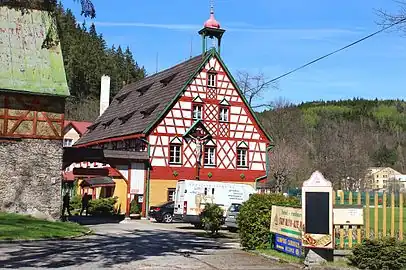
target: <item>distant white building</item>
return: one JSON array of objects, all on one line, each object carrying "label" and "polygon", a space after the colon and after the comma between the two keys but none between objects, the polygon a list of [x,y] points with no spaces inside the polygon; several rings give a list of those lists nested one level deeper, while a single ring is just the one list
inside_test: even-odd
[{"label": "distant white building", "polygon": [[369,182],[370,186],[371,189],[376,190],[386,190],[389,184],[392,179],[396,179],[397,180],[398,178],[402,179],[403,174],[397,171],[390,167],[371,167],[368,169],[368,173],[366,177]]}]

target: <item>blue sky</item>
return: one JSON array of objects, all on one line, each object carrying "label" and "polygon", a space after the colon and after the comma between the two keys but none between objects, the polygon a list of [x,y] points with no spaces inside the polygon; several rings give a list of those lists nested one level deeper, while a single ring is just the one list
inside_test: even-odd
[{"label": "blue sky", "polygon": [[[215,8],[216,18],[226,30],[223,38],[222,57],[231,71],[244,70],[254,74],[261,72],[269,79],[276,77],[307,62],[350,43],[379,29],[376,23],[379,19],[374,10],[381,8],[395,12],[398,8],[396,3],[388,0],[349,0],[337,1],[309,0],[305,1],[291,0],[278,1],[274,0],[215,0]],[[282,97],[296,103],[301,101],[343,99],[356,97],[385,99],[392,98],[406,99],[406,78],[405,74],[406,54],[406,37],[394,31],[383,33],[288,76],[278,81],[278,90],[270,89],[265,96],[265,100],[273,100]],[[103,34],[109,45],[129,46],[139,64],[144,65],[148,73],[154,73],[156,68],[156,57],[158,53],[158,69],[162,70],[189,58],[192,46],[192,55],[201,54],[201,39],[197,33],[209,16],[209,0],[175,0],[171,1],[155,0],[142,1],[130,0],[109,1],[93,0],[98,16],[94,19],[98,32]],[[64,7],[73,9],[79,21],[85,20],[80,15],[80,4],[72,0],[63,0]],[[86,19],[90,25],[91,20]]]}]

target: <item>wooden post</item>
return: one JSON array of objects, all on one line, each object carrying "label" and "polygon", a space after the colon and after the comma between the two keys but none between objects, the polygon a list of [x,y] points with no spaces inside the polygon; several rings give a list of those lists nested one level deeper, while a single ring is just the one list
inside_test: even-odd
[{"label": "wooden post", "polygon": [[393,191],[391,194],[391,229],[390,236],[393,237],[395,236],[395,194]]},{"label": "wooden post", "polygon": [[379,222],[378,201],[378,192],[375,192],[374,201],[374,234],[375,239],[378,239],[379,229]]},{"label": "wooden post", "polygon": [[340,248],[343,249],[344,249],[344,230],[342,225],[341,225],[339,230],[340,244]]},{"label": "wooden post", "polygon": [[343,205],[344,203],[344,191],[339,192],[341,193],[340,200],[340,204]]},{"label": "wooden post", "polygon": [[360,205],[361,205],[362,201],[361,203],[361,193],[362,192],[358,191],[357,198],[357,204]]},{"label": "wooden post", "polygon": [[383,219],[382,223],[383,221],[382,228],[383,233],[382,236],[384,237],[386,236],[387,226],[387,213],[386,209],[387,199],[387,194],[388,193],[384,192],[383,197]]},{"label": "wooden post", "polygon": [[353,200],[352,191],[349,192],[348,204],[351,205],[352,205]]},{"label": "wooden post", "polygon": [[361,244],[362,240],[361,239],[361,227],[359,226],[357,226],[357,243],[360,244]]},{"label": "wooden post", "polygon": [[333,205],[335,205],[336,197],[336,193],[333,189],[332,196]]},{"label": "wooden post", "polygon": [[351,249],[353,245],[352,243],[353,237],[353,232],[352,225],[350,225],[348,229],[348,247]]},{"label": "wooden post", "polygon": [[399,195],[399,240],[402,241],[403,241],[403,195],[401,192]]},{"label": "wooden post", "polygon": [[366,239],[369,239],[370,237],[370,203],[369,192],[366,192],[365,201],[366,199],[366,207],[365,216],[366,220],[365,225]]}]

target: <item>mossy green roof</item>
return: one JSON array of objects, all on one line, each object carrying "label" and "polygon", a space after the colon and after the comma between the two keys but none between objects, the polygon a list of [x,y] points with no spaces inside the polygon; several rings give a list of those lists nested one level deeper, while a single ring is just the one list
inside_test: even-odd
[{"label": "mossy green roof", "polygon": [[14,92],[26,92],[38,94],[65,96],[69,96],[69,91],[66,78],[63,59],[60,44],[59,42],[50,48],[43,48],[44,41],[49,34],[53,40],[58,40],[55,21],[47,11],[31,10],[24,14],[19,10],[14,9],[4,6],[0,6],[0,90]]}]

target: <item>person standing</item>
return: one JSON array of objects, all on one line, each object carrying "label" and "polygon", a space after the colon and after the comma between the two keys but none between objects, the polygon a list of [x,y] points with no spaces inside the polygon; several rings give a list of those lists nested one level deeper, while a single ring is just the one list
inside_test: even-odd
[{"label": "person standing", "polygon": [[82,207],[80,212],[80,216],[82,216],[83,211],[86,210],[86,216],[88,216],[89,201],[89,197],[87,193],[85,193],[82,198]]},{"label": "person standing", "polygon": [[69,192],[66,192],[63,198],[63,203],[62,216],[65,216],[65,210],[67,210],[68,215],[71,216],[70,207],[70,199]]}]

